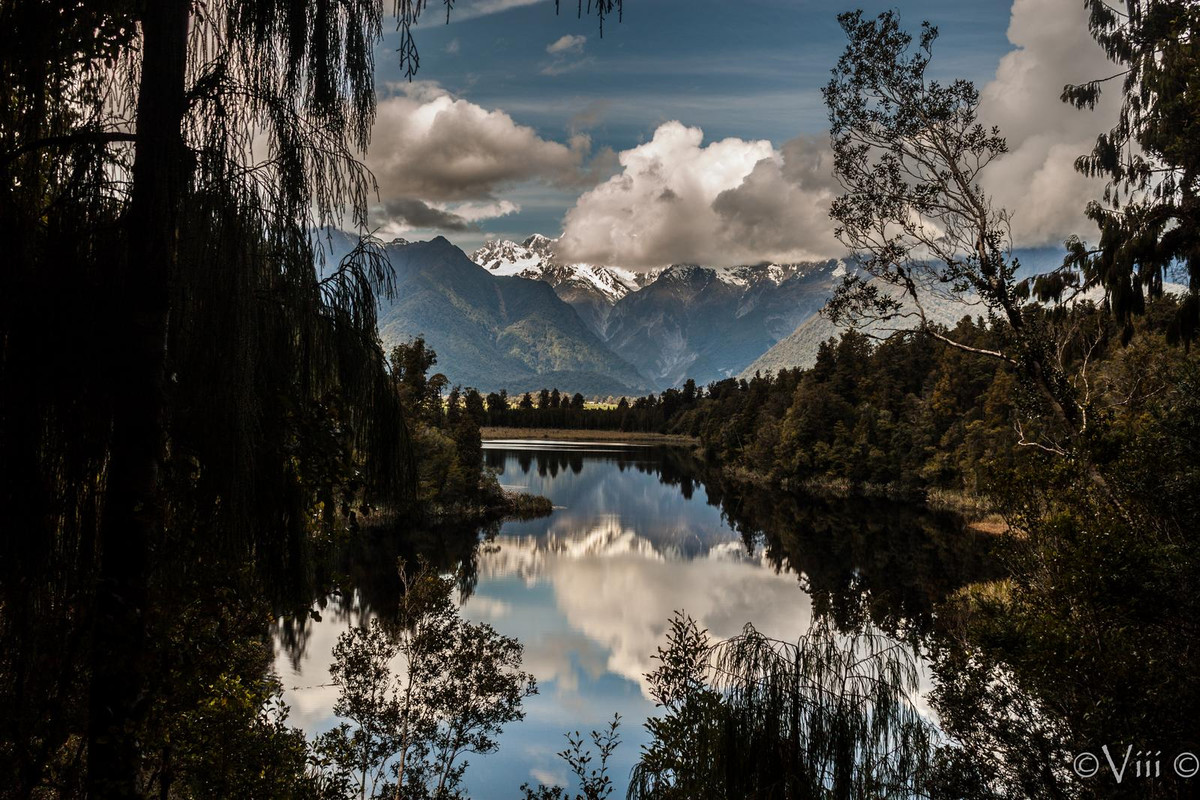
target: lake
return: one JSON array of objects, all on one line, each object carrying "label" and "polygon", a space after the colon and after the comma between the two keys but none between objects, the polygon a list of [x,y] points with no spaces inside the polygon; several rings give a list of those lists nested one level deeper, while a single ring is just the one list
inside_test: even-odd
[{"label": "lake", "polygon": [[[815,614],[830,615],[843,630],[874,624],[915,641],[928,629],[928,609],[936,598],[985,567],[981,549],[953,518],[905,506],[865,502],[804,500],[763,491],[731,491],[698,460],[678,449],[625,444],[485,442],[485,458],[505,487],[549,497],[554,513],[540,520],[507,522],[457,548],[441,540],[428,543],[444,550],[442,562],[469,561],[469,578],[462,583],[462,613],[524,643],[526,669],[536,676],[540,693],[525,702],[526,719],[505,729],[497,754],[473,757],[465,779],[470,796],[484,800],[515,797],[522,782],[570,784],[566,766],[555,754],[565,746],[564,732],[601,729],[619,712],[621,744],[609,765],[617,796],[624,796],[628,774],[648,738],[642,722],[655,712],[645,680],[674,611],[686,611],[715,637],[734,637],[748,622],[769,636],[793,641],[807,630]],[[350,587],[344,595],[321,599],[320,620],[303,621],[297,630],[277,631],[277,666],[293,722],[311,735],[332,727],[337,688],[328,685],[331,650],[342,630],[396,600],[395,557],[368,550],[352,557],[341,567]]]}]

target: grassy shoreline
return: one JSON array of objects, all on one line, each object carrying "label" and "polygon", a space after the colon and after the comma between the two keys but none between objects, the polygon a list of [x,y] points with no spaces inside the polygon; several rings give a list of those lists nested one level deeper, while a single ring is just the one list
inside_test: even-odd
[{"label": "grassy shoreline", "polygon": [[[843,480],[814,477],[799,484],[779,487],[785,491],[799,491],[819,496],[879,498],[914,502],[933,510],[949,511],[962,517],[969,528],[992,535],[1016,534],[991,507],[986,498],[944,489],[933,489],[916,496],[909,490],[902,490],[894,484],[865,483],[856,484]],[[617,442],[690,446],[700,446],[699,438],[648,432],[627,432],[607,430],[494,427],[483,427],[480,436],[485,440],[527,440]],[[736,482],[769,485],[767,478],[760,474],[740,467],[722,466],[720,471]]]},{"label": "grassy shoreline", "polygon": [[482,440],[533,440],[566,441],[625,442],[678,445],[699,445],[699,439],[690,436],[644,432],[627,432],[611,430],[595,430],[503,427],[483,427],[480,431]]},{"label": "grassy shoreline", "polygon": [[[826,478],[812,478],[795,484],[786,482],[780,488],[784,491],[798,491],[818,496],[845,498],[879,498],[916,503],[934,511],[946,511],[959,515],[968,527],[978,532],[993,535],[1017,534],[992,507],[986,498],[951,490],[936,488],[915,494],[890,483],[854,483],[846,480]],[[723,467],[722,472],[733,481],[766,486],[771,485],[770,481],[760,473],[738,467]]]}]

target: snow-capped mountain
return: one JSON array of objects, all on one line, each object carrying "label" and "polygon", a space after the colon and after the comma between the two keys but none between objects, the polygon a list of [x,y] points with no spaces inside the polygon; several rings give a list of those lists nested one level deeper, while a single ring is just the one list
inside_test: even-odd
[{"label": "snow-capped mountain", "polygon": [[[557,386],[591,396],[642,392],[650,387],[634,367],[621,359],[581,320],[580,315],[543,282],[493,274],[470,260],[466,254],[441,236],[427,242],[394,241],[382,249],[392,268],[396,295],[381,303],[378,314],[378,333],[385,348],[421,335],[438,356],[438,368],[454,383],[487,391],[506,389],[511,393],[537,390],[543,386]],[[336,263],[357,244],[357,238],[340,232],[327,238],[327,262]]]},{"label": "snow-capped mountain", "polygon": [[558,259],[555,252],[557,240],[535,233],[520,243],[504,240],[490,241],[470,255],[473,261],[496,275],[521,277],[548,283],[563,300],[573,306],[588,325],[602,337],[610,310],[619,300],[651,283],[662,270],[658,269],[639,272],[622,267],[563,262]]},{"label": "snow-capped mountain", "polygon": [[714,281],[736,289],[746,290],[760,286],[778,286],[796,276],[803,276],[825,266],[825,262],[807,263],[747,265],[730,267],[710,267],[687,264],[674,265],[660,272],[657,279],[660,282],[702,287]]},{"label": "snow-capped mountain", "polygon": [[846,270],[842,262],[832,261],[782,265],[774,264],[720,268],[676,264],[663,272],[652,284],[619,300],[611,313],[603,337],[611,349],[633,365],[653,384],[662,387],[677,385],[689,377],[701,384],[735,375],[795,329],[801,322],[815,314],[823,305]]},{"label": "snow-capped mountain", "polygon": [[614,302],[629,292],[638,290],[653,281],[663,269],[652,269],[638,272],[624,267],[565,262],[558,258],[554,248],[558,241],[540,234],[534,234],[521,243],[505,240],[498,240],[486,243],[472,254],[472,260],[498,275],[513,275],[547,282],[554,285],[573,280],[578,280],[593,287]]},{"label": "snow-capped mountain", "polygon": [[472,260],[494,274],[547,282],[612,350],[634,366],[657,388],[675,385],[690,377],[701,383],[736,375],[821,307],[846,268],[837,261],[790,264],[765,264],[722,267],[682,264],[646,271],[636,271],[618,266],[563,262],[556,255],[557,240],[536,234],[519,243],[511,241],[492,241],[472,254]]}]

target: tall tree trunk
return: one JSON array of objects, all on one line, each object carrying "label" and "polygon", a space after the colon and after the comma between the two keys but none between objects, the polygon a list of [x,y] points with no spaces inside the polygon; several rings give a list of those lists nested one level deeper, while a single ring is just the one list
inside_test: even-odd
[{"label": "tall tree trunk", "polygon": [[145,624],[151,549],[163,528],[163,509],[159,483],[164,447],[164,398],[169,287],[176,260],[178,214],[188,175],[181,124],[186,110],[185,86],[190,0],[145,0],[142,18],[142,54],[131,199],[126,221],[126,255],[118,281],[125,307],[114,310],[113,430],[100,542],[100,574],[96,591],[88,743],[88,789],[92,798],[136,798],[140,757],[135,732],[141,715],[148,648]]}]

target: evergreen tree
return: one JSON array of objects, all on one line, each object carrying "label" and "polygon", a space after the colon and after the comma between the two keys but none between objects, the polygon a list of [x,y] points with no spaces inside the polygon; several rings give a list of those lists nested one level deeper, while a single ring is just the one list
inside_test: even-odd
[{"label": "evergreen tree", "polygon": [[1167,333],[1170,340],[1192,341],[1200,327],[1200,147],[1200,102],[1194,89],[1198,69],[1195,39],[1200,35],[1200,7],[1189,0],[1128,0],[1119,8],[1101,0],[1085,0],[1092,35],[1119,69],[1117,73],[1063,89],[1063,100],[1081,108],[1093,108],[1107,82],[1120,80],[1122,106],[1115,128],[1099,137],[1092,152],[1077,159],[1076,168],[1085,175],[1109,178],[1102,202],[1090,202],[1087,213],[1099,225],[1099,241],[1095,250],[1073,238],[1063,271],[1044,280],[1036,287],[1043,297],[1060,297],[1068,286],[1081,290],[1095,284],[1104,286],[1114,313],[1124,325],[1124,337],[1132,336],[1131,317],[1145,312],[1145,298],[1162,294],[1163,281],[1172,268],[1179,267],[1187,274],[1189,291]]}]

